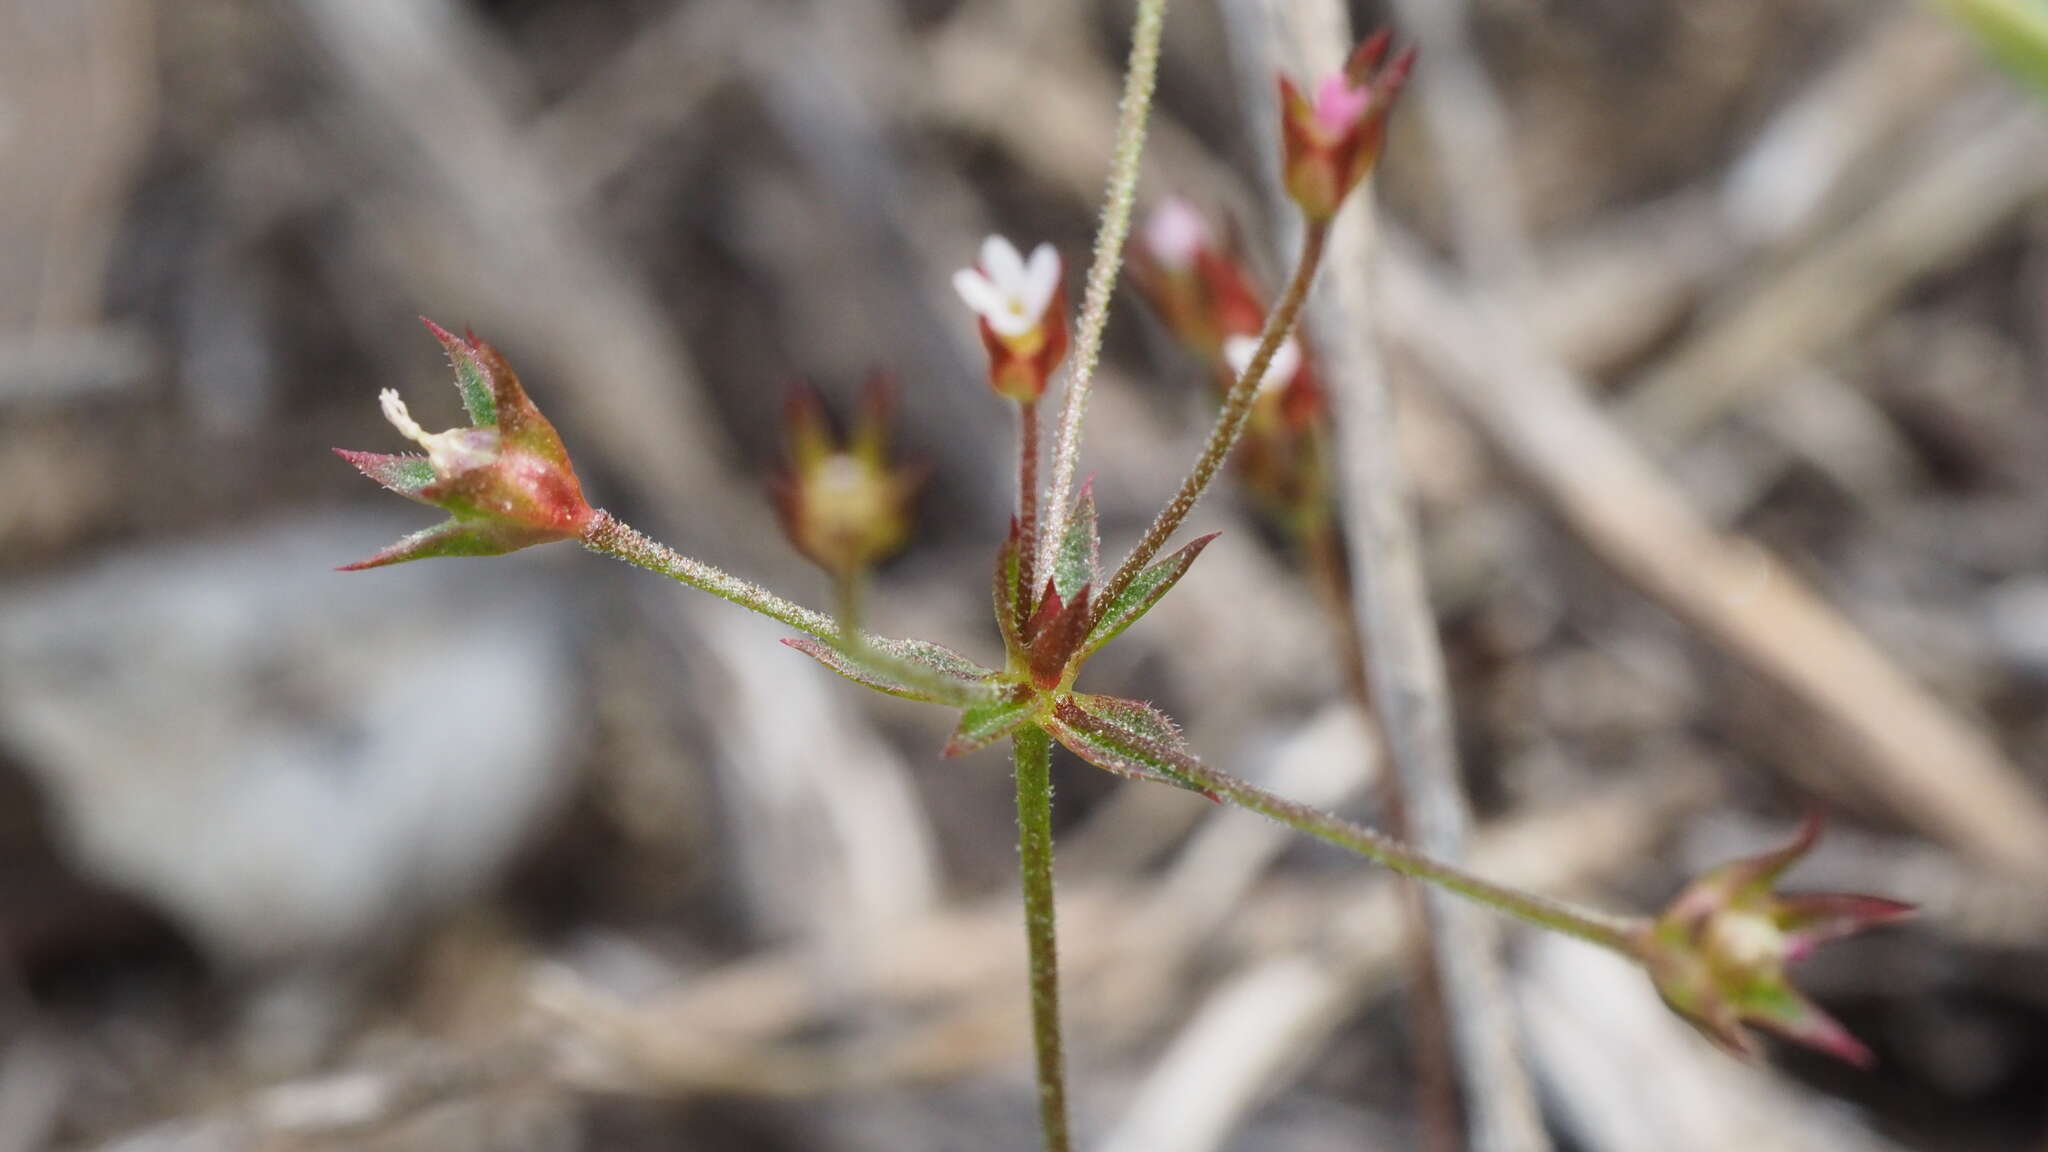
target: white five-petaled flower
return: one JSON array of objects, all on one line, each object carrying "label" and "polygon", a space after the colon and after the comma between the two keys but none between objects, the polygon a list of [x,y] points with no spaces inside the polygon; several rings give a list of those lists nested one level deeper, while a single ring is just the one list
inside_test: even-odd
[{"label": "white five-petaled flower", "polygon": [[953,279],[954,287],[968,307],[981,316],[998,336],[1012,339],[1026,335],[1039,327],[1060,286],[1061,262],[1056,250],[1048,243],[1038,244],[1027,261],[1007,239],[992,234],[983,242],[978,266],[957,271]]},{"label": "white five-petaled flower", "polygon": [[[1296,339],[1290,335],[1276,349],[1258,386],[1260,392],[1283,387],[1292,381],[1300,369],[1302,362],[1302,350]],[[1227,338],[1224,347],[1224,355],[1234,374],[1241,377],[1248,371],[1261,342],[1258,336],[1237,335]]]}]

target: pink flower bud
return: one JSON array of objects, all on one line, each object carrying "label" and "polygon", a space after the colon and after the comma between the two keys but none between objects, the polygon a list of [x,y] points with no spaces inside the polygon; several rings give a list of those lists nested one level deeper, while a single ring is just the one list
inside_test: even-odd
[{"label": "pink flower bud", "polygon": [[1360,45],[1343,72],[1327,76],[1317,84],[1313,101],[1306,97],[1289,77],[1279,78],[1283,124],[1283,181],[1288,192],[1311,221],[1325,221],[1334,216],[1344,199],[1372,168],[1383,140],[1386,118],[1413,68],[1414,49],[1408,49],[1382,68],[1391,40],[1390,32],[1383,30]]},{"label": "pink flower bud", "polygon": [[379,394],[384,414],[401,434],[421,447],[425,456],[335,451],[366,475],[405,497],[451,512],[451,519],[405,538],[370,558],[344,567],[353,570],[436,556],[496,555],[548,541],[579,538],[596,515],[586,502],[560,437],[527,396],[511,367],[495,349],[470,335],[458,338],[430,321],[424,321],[449,354],[472,426],[430,434],[416,422],[394,389]]}]

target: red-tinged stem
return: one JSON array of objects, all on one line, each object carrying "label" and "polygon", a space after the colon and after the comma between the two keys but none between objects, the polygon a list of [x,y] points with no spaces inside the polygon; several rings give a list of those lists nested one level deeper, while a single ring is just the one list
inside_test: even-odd
[{"label": "red-tinged stem", "polygon": [[1243,433],[1263,379],[1281,345],[1293,329],[1325,251],[1329,223],[1310,221],[1304,227],[1302,248],[1285,292],[1268,318],[1258,346],[1247,367],[1226,393],[1222,409],[1192,470],[1109,581],[1098,601],[1097,616],[1113,603],[1167,543],[1201,498]]},{"label": "red-tinged stem", "polygon": [[1017,512],[1020,529],[1020,584],[1028,595],[1035,593],[1038,540],[1040,429],[1038,406],[1034,400],[1018,404],[1018,477]]},{"label": "red-tinged stem", "polygon": [[1020,864],[1029,965],[1029,983],[1043,1149],[1047,1152],[1070,1152],[1071,1138],[1066,1101],[1057,952],[1051,819],[1051,737],[1037,726],[1026,726],[1013,739]]}]

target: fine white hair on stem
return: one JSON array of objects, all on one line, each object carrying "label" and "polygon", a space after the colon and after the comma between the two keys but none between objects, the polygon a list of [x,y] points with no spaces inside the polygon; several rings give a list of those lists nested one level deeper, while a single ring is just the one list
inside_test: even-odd
[{"label": "fine white hair on stem", "polygon": [[1086,284],[1068,386],[1059,417],[1044,528],[1040,535],[1038,571],[1050,571],[1056,544],[1064,532],[1077,470],[1083,421],[1129,227],[1157,71],[1164,15],[1169,0],[1139,0],[1120,105],[1115,152]]},{"label": "fine white hair on stem", "polygon": [[992,234],[983,241],[978,267],[960,269],[953,277],[953,287],[970,309],[982,317],[999,336],[1020,337],[1039,326],[1058,291],[1062,267],[1057,251],[1049,244],[1040,242],[1027,259],[1004,237]]}]

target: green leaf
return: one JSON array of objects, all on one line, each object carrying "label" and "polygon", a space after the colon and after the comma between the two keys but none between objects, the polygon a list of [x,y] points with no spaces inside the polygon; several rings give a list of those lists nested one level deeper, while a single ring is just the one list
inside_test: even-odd
[{"label": "green leaf", "polygon": [[982,748],[1013,733],[1031,720],[1037,706],[1037,696],[1021,689],[1001,697],[973,705],[963,711],[960,721],[941,754],[947,758],[956,757]]},{"label": "green leaf", "polygon": [[1104,610],[1081,650],[1082,659],[1090,656],[1144,615],[1174,586],[1201,553],[1220,533],[1213,533],[1196,539],[1165,559],[1144,570]]},{"label": "green leaf", "polygon": [[1100,583],[1099,568],[1100,543],[1097,508],[1092,489],[1093,482],[1091,478],[1082,485],[1074,508],[1065,528],[1057,550],[1053,575],[1055,588],[1063,599],[1070,600],[1081,587]]},{"label": "green leaf", "polygon": [[[813,637],[784,637],[782,643],[812,657],[827,668],[852,681],[885,694],[923,702],[953,704],[957,699],[939,696],[921,687],[905,683],[888,671],[856,660],[834,645]],[[920,666],[966,688],[982,688],[995,673],[941,646],[920,641],[876,640],[874,644],[877,649],[897,658]]]},{"label": "green leaf", "polygon": [[2011,73],[2048,95],[2048,0],[1938,0],[1939,4],[1973,32],[1997,61]]},{"label": "green leaf", "polygon": [[1021,529],[1014,516],[1010,525],[1010,533],[999,551],[993,585],[993,607],[1007,653],[1014,655],[1023,651],[1021,607],[1025,598],[1022,591]]},{"label": "green leaf", "polygon": [[1111,697],[1073,693],[1059,700],[1045,728],[1062,744],[1092,764],[1117,775],[1171,784],[1216,800],[1216,795],[1189,777],[1176,764],[1176,760],[1194,760],[1172,719],[1145,703]]}]

